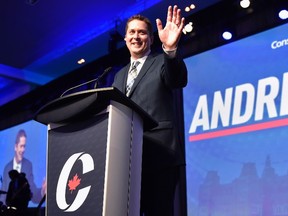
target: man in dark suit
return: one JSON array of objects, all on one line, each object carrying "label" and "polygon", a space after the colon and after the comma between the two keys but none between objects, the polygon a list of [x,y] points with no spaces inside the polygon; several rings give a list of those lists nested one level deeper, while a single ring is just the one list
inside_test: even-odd
[{"label": "man in dark suit", "polygon": [[[24,157],[25,150],[26,146],[26,142],[27,136],[25,131],[23,130],[19,130],[17,134],[15,143],[14,150],[15,151],[13,159],[5,166],[3,174],[3,181],[1,190],[6,191],[8,190],[8,188],[10,180],[9,175],[9,171],[13,170],[17,170],[20,173],[24,173],[29,183],[32,194],[32,198],[31,199],[34,203],[38,203],[41,201],[42,197],[45,193],[46,187],[46,183],[44,182],[42,186],[42,188],[38,188],[35,183],[34,180],[33,170],[31,161],[30,161]],[[1,195],[1,200],[5,200],[4,195]]]},{"label": "man in dark suit", "polygon": [[[177,55],[177,46],[180,39],[185,20],[181,16],[181,12],[177,6],[168,8],[166,26],[163,28],[161,20],[156,20],[159,38],[162,43],[163,54],[152,54],[150,48],[153,41],[153,33],[152,26],[148,18],[138,15],[133,16],[127,21],[125,39],[127,48],[129,49],[131,57],[131,62],[117,73],[112,85],[124,93],[135,102],[158,122],[158,126],[151,130],[144,132],[143,147],[142,173],[141,192],[141,215],[150,216],[172,216],[175,188],[179,179],[179,166],[184,164],[184,154],[181,150],[177,120],[175,119],[174,106],[175,100],[173,92],[186,86],[187,82],[187,70],[183,60]],[[136,71],[137,76],[134,80],[128,74]],[[136,70],[132,66],[137,61]],[[132,84],[129,83],[132,79]]]}]

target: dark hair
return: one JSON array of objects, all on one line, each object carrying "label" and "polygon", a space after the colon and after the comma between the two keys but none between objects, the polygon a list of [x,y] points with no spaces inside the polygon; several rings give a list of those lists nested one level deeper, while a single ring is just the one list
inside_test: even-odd
[{"label": "dark hair", "polygon": [[11,180],[13,180],[19,177],[20,174],[19,173],[17,170],[10,170],[8,173],[9,176]]},{"label": "dark hair", "polygon": [[26,132],[22,129],[18,131],[16,138],[15,144],[18,144],[20,142],[20,138],[23,137],[27,138]]},{"label": "dark hair", "polygon": [[147,25],[149,36],[152,37],[153,35],[153,28],[151,23],[149,19],[147,17],[137,14],[139,15],[134,15],[127,20],[125,30],[125,34],[126,34],[128,29],[128,25],[131,21],[135,20],[139,20],[145,22]]}]

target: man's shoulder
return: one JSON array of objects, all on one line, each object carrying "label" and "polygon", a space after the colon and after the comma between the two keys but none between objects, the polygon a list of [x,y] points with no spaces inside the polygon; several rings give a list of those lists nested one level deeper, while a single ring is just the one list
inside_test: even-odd
[{"label": "man's shoulder", "polygon": [[4,169],[5,171],[9,170],[10,171],[12,169],[13,165],[13,160],[11,160],[5,165]]},{"label": "man's shoulder", "polygon": [[154,51],[150,53],[148,57],[151,58],[163,58],[164,57],[164,53],[162,52],[156,51]]}]

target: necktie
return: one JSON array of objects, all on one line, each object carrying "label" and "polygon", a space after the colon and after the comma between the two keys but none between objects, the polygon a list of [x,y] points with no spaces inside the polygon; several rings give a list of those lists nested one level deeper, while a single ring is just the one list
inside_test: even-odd
[{"label": "necktie", "polygon": [[141,63],[138,61],[134,61],[136,62],[133,62],[131,69],[128,74],[128,76],[126,88],[126,96],[129,96],[129,94],[133,85],[134,82],[137,76],[137,66]]},{"label": "necktie", "polygon": [[20,167],[17,163],[16,168],[16,169],[20,174]]}]

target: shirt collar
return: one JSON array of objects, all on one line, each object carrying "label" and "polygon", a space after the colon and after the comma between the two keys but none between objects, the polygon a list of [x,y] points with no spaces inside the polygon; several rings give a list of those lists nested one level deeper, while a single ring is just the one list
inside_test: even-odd
[{"label": "shirt collar", "polygon": [[141,66],[142,65],[143,65],[149,54],[150,54],[151,50],[149,50],[143,57],[136,59],[135,59],[131,57],[130,58],[131,66],[132,64],[132,62],[137,61],[139,61]]},{"label": "shirt collar", "polygon": [[13,169],[16,170],[17,170],[17,165],[18,167],[18,171],[21,170],[22,164],[22,162],[18,163],[16,161],[15,156],[13,159]]}]

